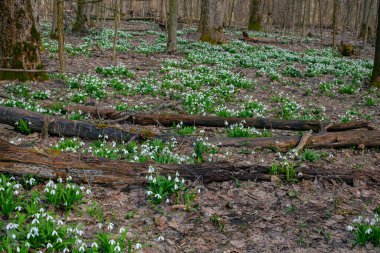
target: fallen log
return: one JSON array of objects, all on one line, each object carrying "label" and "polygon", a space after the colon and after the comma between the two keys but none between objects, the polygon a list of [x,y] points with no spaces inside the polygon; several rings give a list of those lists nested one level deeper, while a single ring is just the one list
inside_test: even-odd
[{"label": "fallen log", "polygon": [[[323,127],[328,125],[327,131],[331,132],[336,131],[341,131],[360,128],[369,128],[370,122],[362,120],[345,123],[329,124],[331,123],[322,123],[316,120],[284,120],[276,119],[254,118],[243,118],[231,117],[227,118],[212,116],[186,115],[187,114],[160,113],[151,114],[145,113],[122,112],[112,109],[102,108],[98,108],[90,106],[67,106],[64,109],[70,112],[79,111],[89,114],[95,118],[108,119],[114,120],[120,122],[127,122],[142,125],[153,125],[158,124],[164,126],[173,126],[173,124],[182,122],[184,125],[191,126],[218,127],[225,127],[225,121],[230,125],[244,121],[246,126],[259,128],[302,131],[306,130],[321,131]],[[123,119],[120,121],[117,119]]]},{"label": "fallen log", "polygon": [[[321,148],[325,147],[334,148],[342,148],[358,146],[365,147],[380,147],[380,131],[372,130],[374,131],[364,130],[349,130],[351,131],[331,132],[327,132],[312,134],[305,140],[304,147],[311,148]],[[282,150],[287,150],[296,147],[302,138],[301,136],[277,136],[279,137],[257,138],[210,138],[209,142],[215,145],[225,147],[229,146],[234,147],[261,148],[276,148]]]},{"label": "fallen log", "polygon": [[91,139],[89,140],[99,139],[99,136],[108,136],[108,140],[123,141],[128,141],[132,139],[139,139],[140,135],[131,133],[114,128],[101,125],[98,125],[80,121],[62,119],[62,118],[44,115],[39,113],[17,108],[7,107],[0,106],[0,123],[17,127],[20,119],[22,119],[29,124],[30,129],[35,132],[47,132],[52,135],[58,136],[77,137],[84,139]]},{"label": "fallen log", "polygon": [[[198,180],[206,182],[228,181],[232,179],[245,180],[270,181],[269,167],[265,166],[244,163],[229,163],[225,162],[194,164],[164,164],[142,163],[133,163],[117,160],[113,160],[88,156],[81,156],[77,154],[50,152],[47,150],[43,153],[34,149],[12,145],[5,141],[0,139],[0,173],[9,173],[20,176],[33,174],[39,177],[47,179],[55,179],[59,177],[63,177],[72,176],[75,182],[79,182],[112,186],[123,186],[141,184],[145,184],[149,165],[154,166],[157,172],[163,175],[172,175],[176,172],[179,172],[181,177],[192,180]],[[305,167],[300,169],[303,179],[315,179],[340,181],[348,184],[353,185],[355,180],[368,181],[369,184],[376,186],[380,184],[380,177],[377,172],[361,170],[353,170],[345,168],[339,168],[334,170],[322,168],[309,168]]]}]

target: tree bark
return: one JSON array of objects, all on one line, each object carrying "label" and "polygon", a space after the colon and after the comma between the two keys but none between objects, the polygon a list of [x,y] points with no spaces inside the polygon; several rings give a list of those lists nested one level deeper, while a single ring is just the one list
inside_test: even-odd
[{"label": "tree bark", "polygon": [[84,14],[84,12],[85,0],[77,0],[77,8],[76,19],[74,24],[72,28],[72,32],[76,34],[81,35],[88,33],[88,31],[86,23],[87,19]]},{"label": "tree bark", "polygon": [[333,13],[332,17],[333,33],[333,46],[336,47],[336,41],[337,25],[337,14],[338,0],[333,0]]},{"label": "tree bark", "polygon": [[64,72],[65,70],[65,65],[64,42],[63,23],[63,0],[58,0],[57,3],[57,23],[58,43],[58,52],[59,56],[60,72]]},{"label": "tree bark", "polygon": [[261,31],[262,29],[262,13],[260,12],[261,0],[251,0],[251,5],[249,21],[248,26],[248,30],[255,31]]},{"label": "tree bark", "polygon": [[372,81],[372,85],[376,87],[380,87],[380,4],[378,4],[377,19],[377,26],[375,50],[374,64],[373,69],[371,81]]},{"label": "tree bark", "polygon": [[[272,177],[269,173],[270,168],[266,166],[244,163],[231,163],[225,162],[194,164],[164,164],[142,163],[131,163],[123,161],[100,158],[63,153],[51,150],[47,150],[43,153],[37,151],[33,149],[11,145],[5,141],[0,139],[0,173],[11,173],[15,175],[22,176],[32,174],[42,178],[51,179],[64,178],[68,176],[72,176],[74,182],[79,182],[104,185],[109,186],[127,186],[147,183],[146,177],[148,174],[148,169],[150,165],[155,167],[157,173],[164,175],[172,175],[179,171],[180,176],[192,180],[203,181],[204,183],[221,181],[238,180],[270,181]],[[376,171],[347,169],[346,167],[327,169],[320,167],[303,167],[297,170],[303,174],[299,179],[314,180],[317,178],[320,180],[332,180],[346,183],[353,186],[357,181],[363,181],[368,185],[376,187],[380,184],[380,176]]]},{"label": "tree bark", "polygon": [[35,132],[44,132],[44,125],[47,125],[48,133],[57,136],[78,137],[84,139],[95,140],[99,139],[99,135],[104,137],[106,134],[109,140],[114,140],[119,142],[134,139],[139,140],[141,135],[131,133],[114,128],[102,125],[98,125],[80,121],[68,120],[57,117],[48,116],[22,109],[16,108],[4,107],[0,106],[0,123],[10,125],[16,127],[19,120],[22,119],[26,122],[31,123],[30,126],[31,130]]},{"label": "tree bark", "polygon": [[[11,69],[38,70],[43,69],[43,66],[41,62],[40,51],[41,37],[36,27],[31,0],[22,1],[2,0],[0,3],[0,68]],[[47,77],[41,72],[15,72],[2,70],[0,73],[0,80],[7,80],[18,79],[22,80],[39,79],[43,79]]]},{"label": "tree bark", "polygon": [[177,40],[178,14],[178,0],[169,0],[169,10],[168,25],[168,29],[167,48],[167,52],[169,53],[173,53],[176,51],[177,45]]},{"label": "tree bark", "polygon": [[63,109],[72,112],[80,111],[91,115],[95,118],[100,118],[120,123],[125,122],[142,125],[152,125],[159,124],[163,126],[173,126],[174,123],[182,123],[187,126],[221,127],[225,127],[225,122],[228,122],[229,125],[245,121],[245,125],[251,127],[271,129],[290,130],[303,131],[308,130],[319,131],[323,131],[325,126],[329,126],[325,131],[341,131],[360,128],[369,128],[370,122],[366,121],[355,121],[347,123],[341,123],[331,124],[327,122],[325,123],[315,120],[285,120],[277,119],[255,118],[241,118],[231,117],[227,118],[212,116],[186,115],[187,114],[160,113],[155,114],[122,112],[113,109],[99,108],[88,106],[68,106]]},{"label": "tree bark", "polygon": [[368,24],[368,20],[370,9],[370,4],[371,0],[364,0],[363,10],[361,18],[361,23],[359,37],[360,38],[364,39],[365,38],[366,28]]},{"label": "tree bark", "polygon": [[116,53],[116,49],[118,37],[118,10],[118,0],[115,0],[114,9],[114,35],[113,48],[112,59],[114,63],[115,67],[117,64]]},{"label": "tree bark", "polygon": [[[338,148],[361,147],[380,147],[380,131],[356,130],[349,130],[351,131],[333,132],[328,132],[313,134],[308,138],[304,146],[308,148]],[[258,138],[209,138],[209,142],[215,145],[223,147],[235,147],[258,148],[276,148],[282,150],[288,150],[297,146],[302,137],[298,136],[278,136],[280,137]]]},{"label": "tree bark", "polygon": [[220,44],[225,42],[223,27],[224,17],[224,13],[223,4],[224,0],[202,0],[202,7],[203,7],[201,20],[202,24],[201,23],[201,30],[202,34],[199,40],[213,44]]},{"label": "tree bark", "polygon": [[50,38],[52,39],[56,39],[58,38],[57,31],[57,8],[58,4],[57,0],[54,0],[53,3],[53,10],[52,25],[50,34]]}]

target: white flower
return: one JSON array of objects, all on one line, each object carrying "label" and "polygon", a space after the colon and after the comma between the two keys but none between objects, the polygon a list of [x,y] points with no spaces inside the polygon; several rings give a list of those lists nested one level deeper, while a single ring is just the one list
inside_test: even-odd
[{"label": "white flower", "polygon": [[166,204],[169,204],[170,201],[168,197],[166,200]]},{"label": "white flower", "polygon": [[85,252],[85,248],[84,245],[86,244],[82,244],[79,249],[80,252]]},{"label": "white flower", "polygon": [[14,234],[12,234],[12,239],[16,239],[16,235]]},{"label": "white flower", "polygon": [[150,166],[149,165],[148,173],[154,173],[155,170],[154,167]]},{"label": "white flower", "polygon": [[48,243],[47,246],[47,248],[52,248],[54,246],[50,243]]},{"label": "white flower", "polygon": [[114,245],[115,243],[115,242],[112,238],[109,242],[110,245]]},{"label": "white flower", "polygon": [[170,175],[169,174],[168,179],[170,181],[172,179]]},{"label": "white flower", "polygon": [[153,194],[153,192],[148,190],[147,193],[148,196],[152,194]]},{"label": "white flower", "polygon": [[69,252],[69,249],[68,248],[64,248],[63,253]]},{"label": "white flower", "polygon": [[62,220],[58,220],[57,224],[59,225],[63,225],[63,221]]},{"label": "white flower", "polygon": [[155,197],[159,199],[161,199],[162,198],[160,194],[155,194]]},{"label": "white flower", "polygon": [[354,229],[354,227],[350,225],[349,225],[346,227],[347,231],[353,231]]},{"label": "white flower", "polygon": [[157,239],[158,242],[164,241],[165,240],[163,236],[161,234]]},{"label": "white flower", "polygon": [[94,241],[91,245],[91,248],[98,248],[98,244],[95,242]]},{"label": "white flower", "polygon": [[102,223],[98,223],[98,225],[97,225],[100,230],[103,226],[103,224]]},{"label": "white flower", "polygon": [[63,181],[61,177],[59,177],[57,181],[60,183],[64,182]]},{"label": "white flower", "polygon": [[62,243],[62,239],[61,238],[57,238],[57,243]]},{"label": "white flower", "polygon": [[114,227],[114,224],[110,222],[107,228],[107,229],[111,231]]},{"label": "white flower", "polygon": [[87,189],[86,192],[87,195],[91,194],[91,190],[89,189]]},{"label": "white flower", "polygon": [[137,250],[142,248],[142,245],[140,243],[136,243],[135,248]]},{"label": "white flower", "polygon": [[125,230],[124,228],[120,228],[119,231],[120,235],[121,234],[126,231]]},{"label": "white flower", "polygon": [[369,228],[364,232],[367,234],[371,234],[372,233],[372,229],[370,228]]},{"label": "white flower", "polygon": [[120,246],[118,245],[113,249],[116,251],[120,252],[121,250]]},{"label": "white flower", "polygon": [[178,187],[176,183],[174,186],[174,190],[178,190]]}]

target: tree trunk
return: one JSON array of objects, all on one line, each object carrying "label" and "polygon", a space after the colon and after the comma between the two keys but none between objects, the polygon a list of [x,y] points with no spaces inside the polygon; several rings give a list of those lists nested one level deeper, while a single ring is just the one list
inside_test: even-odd
[{"label": "tree trunk", "polygon": [[115,67],[117,64],[116,53],[116,49],[118,37],[118,4],[118,0],[115,0],[114,7],[114,35],[113,48],[112,59],[114,63]]},{"label": "tree trunk", "polygon": [[54,0],[53,3],[53,12],[52,25],[50,34],[50,38],[52,39],[56,39],[58,38],[57,31],[57,4],[58,6],[57,0]]},{"label": "tree trunk", "polygon": [[65,65],[64,42],[63,23],[63,0],[58,0],[57,3],[57,23],[58,43],[58,48],[60,68],[60,72],[64,72],[65,70]]},{"label": "tree trunk", "polygon": [[223,27],[224,17],[224,13],[223,4],[224,0],[203,0],[204,4],[201,6],[206,9],[203,10],[203,15],[204,15],[202,19],[203,23],[202,25],[203,29],[202,34],[199,40],[214,44],[220,44],[225,42]]},{"label": "tree trunk", "polygon": [[250,17],[249,16],[248,30],[255,31],[261,31],[262,29],[262,14],[260,10],[261,2],[261,0],[251,0]]},{"label": "tree trunk", "polygon": [[380,87],[380,4],[378,4],[377,19],[377,31],[376,36],[375,53],[373,70],[372,75],[372,85],[376,87]]},{"label": "tree trunk", "polygon": [[[6,0],[2,0],[0,3],[0,68],[26,70],[36,70],[43,69],[40,54],[40,47],[41,41],[40,34],[37,30],[33,14],[33,10],[31,0],[22,1]],[[44,74],[40,72],[26,72],[0,71],[0,80],[8,80],[17,79],[24,80],[45,78]]]},{"label": "tree trunk", "polygon": [[366,29],[368,21],[368,18],[370,10],[370,1],[372,0],[364,0],[363,10],[361,19],[361,23],[359,37],[360,38],[364,39],[365,37]]},{"label": "tree trunk", "polygon": [[336,47],[336,41],[337,25],[337,12],[338,0],[333,0],[333,13],[332,17],[333,33],[333,46]]},{"label": "tree trunk", "polygon": [[81,35],[86,34],[88,31],[86,23],[86,18],[84,14],[84,10],[85,0],[77,0],[77,7],[76,20],[72,28],[72,32],[76,34]]},{"label": "tree trunk", "polygon": [[172,53],[176,51],[177,45],[177,39],[178,13],[178,0],[169,0],[169,9],[168,26],[168,30],[167,47],[167,51],[168,53]]},{"label": "tree trunk", "polygon": [[[79,182],[95,184],[99,184],[107,186],[124,186],[142,184],[147,184],[146,176],[149,175],[148,170],[149,166],[153,166],[156,172],[162,175],[172,175],[178,172],[181,177],[192,180],[200,180],[205,183],[222,181],[239,180],[271,181],[272,177],[269,173],[271,167],[240,162],[231,163],[225,162],[194,164],[165,164],[143,163],[133,163],[117,160],[113,160],[88,156],[83,156],[64,153],[47,150],[43,153],[30,148],[20,147],[12,145],[0,139],[0,173],[10,173],[19,176],[23,176],[32,174],[38,177],[48,179],[66,178],[68,175],[72,176],[74,182]],[[299,179],[313,180],[317,179],[322,180],[332,180],[340,182],[344,182],[351,186],[363,182],[372,187],[377,187],[380,183],[380,177],[377,171],[348,169],[347,167],[336,168],[310,167],[302,167],[295,170],[300,173]],[[280,174],[279,178],[284,178]]]}]

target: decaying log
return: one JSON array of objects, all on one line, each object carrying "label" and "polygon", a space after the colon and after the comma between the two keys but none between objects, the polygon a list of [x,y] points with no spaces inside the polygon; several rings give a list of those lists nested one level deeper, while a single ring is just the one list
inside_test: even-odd
[{"label": "decaying log", "polygon": [[[380,131],[358,130],[348,130],[350,131],[332,132],[328,132],[312,134],[309,136],[305,142],[304,147],[311,148],[320,148],[324,147],[337,148],[343,148],[357,146],[361,145],[365,147],[380,147]],[[209,142],[215,145],[224,147],[228,146],[235,147],[262,148],[277,148],[281,150],[287,150],[296,147],[302,137],[298,136],[277,136],[279,137],[257,138],[210,138]]]},{"label": "decaying log", "polygon": [[244,41],[248,43],[260,43],[271,44],[278,43],[278,41],[273,39],[267,38],[250,37],[247,31],[244,31],[242,32],[243,40]]},{"label": "decaying log", "polygon": [[[192,180],[199,180],[204,182],[227,181],[232,179],[245,180],[270,181],[272,176],[268,173],[269,167],[258,165],[221,162],[215,163],[191,164],[163,164],[141,163],[132,163],[118,160],[114,160],[56,152],[50,152],[47,150],[43,153],[34,149],[16,146],[10,144],[5,141],[0,139],[0,173],[10,173],[18,176],[32,174],[42,178],[53,179],[60,177],[72,176],[74,181],[94,184],[127,186],[128,185],[145,184],[149,165],[155,166],[157,172],[163,175],[173,174],[178,171],[181,177]],[[303,179],[316,179],[341,181],[353,185],[355,179],[367,181],[372,185],[379,185],[380,181],[380,177],[377,172],[357,170],[353,170],[345,168],[328,169],[322,168],[305,168],[300,169]]]},{"label": "decaying log", "polygon": [[68,120],[57,117],[49,116],[23,109],[0,106],[0,123],[10,125],[16,127],[20,119],[22,119],[27,123],[28,123],[32,131],[46,133],[46,129],[49,134],[57,136],[76,137],[93,140],[94,139],[99,139],[99,135],[103,136],[107,135],[109,140],[122,141],[122,140],[127,141],[133,139],[140,139],[139,135],[120,130],[115,128],[97,125],[85,122],[72,120]]},{"label": "decaying log", "polygon": [[[113,120],[122,119],[126,122],[142,125],[153,125],[158,124],[164,126],[173,126],[173,123],[183,122],[184,125],[191,126],[218,127],[225,127],[225,122],[227,121],[229,125],[245,121],[245,125],[247,126],[259,128],[302,131],[307,130],[320,131],[324,125],[330,125],[326,131],[332,132],[335,131],[341,131],[360,128],[369,128],[370,122],[362,120],[345,123],[330,124],[330,123],[321,124],[321,122],[316,120],[284,120],[276,119],[254,118],[243,118],[231,117],[227,118],[212,116],[186,115],[187,114],[160,113],[151,114],[145,113],[138,113],[122,112],[112,109],[102,108],[98,108],[90,106],[68,106],[64,109],[70,112],[77,111],[81,111],[96,118],[109,119]],[[125,115],[131,115],[128,117]]]}]

